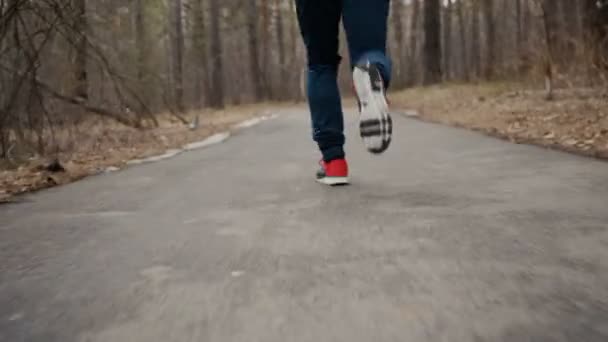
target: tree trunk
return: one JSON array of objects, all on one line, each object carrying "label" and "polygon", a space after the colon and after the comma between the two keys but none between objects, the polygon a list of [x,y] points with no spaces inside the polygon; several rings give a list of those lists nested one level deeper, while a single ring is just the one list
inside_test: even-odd
[{"label": "tree trunk", "polygon": [[395,43],[396,44],[395,61],[395,69],[394,86],[398,87],[402,86],[403,82],[403,61],[404,57],[403,30],[403,24],[402,20],[403,14],[403,1],[392,1],[392,19]]},{"label": "tree trunk", "polygon": [[291,85],[290,90],[294,93],[293,97],[295,101],[301,101],[304,99],[304,95],[301,90],[300,83],[302,73],[300,71],[301,68],[299,56],[300,56],[298,46],[299,42],[298,35],[298,26],[295,5],[295,1],[289,1],[290,24],[290,38],[291,42],[290,49],[292,51],[291,60],[297,63],[297,72],[292,72],[290,82],[291,80]]},{"label": "tree trunk", "polygon": [[258,14],[257,9],[258,9],[256,0],[247,0],[247,20],[249,39],[248,38],[249,56],[249,65],[250,73],[254,95],[254,99],[257,101],[261,101],[264,97],[264,93],[258,51],[259,53],[259,45],[257,25]]},{"label": "tree trunk", "polygon": [[420,0],[413,0],[413,7],[412,12],[410,32],[409,51],[409,65],[408,80],[407,84],[412,85],[416,83],[417,79],[419,67],[417,64],[418,58],[418,36],[420,31],[419,27],[420,7]]},{"label": "tree trunk", "polygon": [[545,0],[541,3],[542,13],[542,17],[544,28],[546,48],[545,67],[545,80],[546,100],[553,100],[553,61],[554,39],[554,25],[552,17],[555,13],[553,12],[555,3],[554,0]]},{"label": "tree trunk", "polygon": [[279,93],[278,95],[281,100],[285,98],[285,90],[288,84],[288,76],[286,67],[285,62],[286,57],[284,36],[283,17],[281,9],[282,0],[276,0],[275,5],[275,25],[277,41],[277,47],[279,76],[280,80],[279,85]]},{"label": "tree trunk", "polygon": [[211,88],[208,75],[209,67],[208,69],[207,42],[207,28],[205,22],[205,17],[204,13],[205,5],[204,0],[193,0],[192,6],[193,16],[193,31],[192,36],[196,59],[195,63],[196,67],[196,78],[198,102],[198,106],[203,107],[209,105],[209,98],[211,95]]},{"label": "tree trunk", "polygon": [[580,1],[566,0],[562,0],[560,4],[561,6],[561,19],[563,30],[566,35],[567,36],[563,38],[566,40],[566,49],[571,53],[576,50],[576,42],[580,40],[581,36],[581,23],[579,14],[580,12]]},{"label": "tree trunk", "polygon": [[480,21],[479,0],[473,0],[473,5],[471,13],[472,17],[471,38],[471,62],[470,64],[473,69],[474,77],[479,78],[481,75],[481,32]]},{"label": "tree trunk", "polygon": [[493,4],[493,0],[482,0],[482,7],[486,31],[485,39],[486,38],[485,44],[486,46],[486,56],[484,72],[484,78],[489,79],[493,78],[495,72],[496,52],[495,44],[496,36],[496,31]]},{"label": "tree trunk", "polygon": [[521,38],[522,48],[521,61],[521,65],[522,71],[528,69],[531,64],[530,49],[530,38],[528,33],[532,28],[532,15],[530,5],[527,0],[522,0],[522,28],[523,34]]},{"label": "tree trunk", "polygon": [[[144,103],[149,103],[149,94],[148,87],[146,83],[146,77],[148,70],[148,54],[149,54],[147,34],[145,18],[145,9],[144,0],[135,0],[135,37],[137,53],[137,75],[138,87],[141,92],[141,96]],[[143,104],[139,109],[139,112],[144,112]]]},{"label": "tree trunk", "polygon": [[523,34],[522,21],[522,0],[516,0],[516,42],[518,55],[521,55],[522,51]]},{"label": "tree trunk", "polygon": [[74,0],[75,17],[73,27],[74,33],[76,37],[75,41],[75,45],[74,78],[75,82],[74,89],[74,96],[83,100],[88,100],[88,84],[87,63],[88,45],[87,38],[88,26],[86,6],[86,0]]},{"label": "tree trunk", "polygon": [[458,1],[457,9],[458,19],[460,44],[460,48],[461,56],[460,56],[462,67],[462,76],[461,76],[464,80],[468,80],[470,78],[469,61],[466,36],[466,26],[464,18],[464,5],[463,1]]},{"label": "tree trunk", "polygon": [[261,9],[261,44],[262,52],[261,50],[262,79],[262,83],[264,91],[264,98],[273,98],[271,81],[270,52],[270,16],[271,18],[270,7],[266,0],[260,3]]},{"label": "tree trunk", "polygon": [[596,55],[595,64],[604,68],[608,67],[606,60],[608,53],[608,0],[584,0],[583,7],[583,24],[588,43],[587,44]]},{"label": "tree trunk", "polygon": [[221,6],[222,0],[210,0],[211,42],[211,58],[213,61],[211,69],[212,89],[211,106],[215,108],[224,108],[225,104],[224,93],[224,86],[223,77],[224,73],[223,68],[223,50],[221,38],[220,26]]},{"label": "tree trunk", "polygon": [[512,19],[510,11],[510,6],[511,2],[502,0],[502,7],[500,11],[501,15],[494,18],[495,21],[499,21],[500,29],[500,33],[495,37],[500,43],[496,46],[497,64],[499,72],[504,72],[504,68],[508,63],[509,53],[516,47],[511,45],[511,38],[513,30],[510,24]]},{"label": "tree trunk", "polygon": [[446,6],[443,12],[443,23],[442,23],[444,31],[443,32],[443,61],[444,75],[445,79],[451,79],[452,49],[451,50],[452,38],[452,13],[453,5],[452,0],[447,0]]},{"label": "tree trunk", "polygon": [[566,53],[563,48],[562,43],[564,34],[561,30],[559,8],[559,3],[555,0],[543,0],[542,6],[543,12],[543,20],[546,37],[547,51],[549,55],[548,57],[550,60],[554,60],[558,63],[562,62],[561,59],[562,54]]},{"label": "tree trunk", "polygon": [[428,85],[440,82],[442,77],[441,60],[441,0],[425,0],[424,3],[425,32],[424,53],[424,84]]},{"label": "tree trunk", "polygon": [[182,0],[171,0],[171,19],[172,26],[171,30],[172,34],[172,63],[174,87],[175,104],[179,112],[184,112],[184,100],[183,69],[184,37],[183,28],[182,5]]}]

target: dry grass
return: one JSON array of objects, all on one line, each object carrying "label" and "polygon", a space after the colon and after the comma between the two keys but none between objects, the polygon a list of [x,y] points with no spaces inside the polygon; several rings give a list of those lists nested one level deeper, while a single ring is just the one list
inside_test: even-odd
[{"label": "dry grass", "polygon": [[574,88],[557,90],[553,101],[545,100],[543,90],[525,89],[521,84],[497,83],[487,83],[476,85],[446,85],[424,88],[417,88],[391,95],[391,100],[396,107],[416,109],[422,119],[445,124],[477,130],[491,135],[507,139],[517,143],[530,143],[600,158],[608,158],[608,92],[603,88]]},{"label": "dry grass", "polygon": [[[123,167],[130,160],[164,153],[168,149],[180,148],[188,143],[202,140],[213,134],[231,129],[232,126],[247,119],[264,115],[273,108],[280,106],[280,104],[263,104],[232,107],[219,111],[191,112],[184,116],[191,122],[197,115],[200,119],[198,128],[190,129],[169,114],[159,115],[159,128],[138,130],[107,121],[91,120],[82,123],[77,126],[55,131],[55,141],[58,148],[52,156],[35,156],[26,158],[17,156],[18,164],[5,162],[0,165],[0,203],[7,201],[17,194],[67,183],[104,171],[109,167]],[[63,172],[49,172],[45,167],[55,157],[67,171]]]}]

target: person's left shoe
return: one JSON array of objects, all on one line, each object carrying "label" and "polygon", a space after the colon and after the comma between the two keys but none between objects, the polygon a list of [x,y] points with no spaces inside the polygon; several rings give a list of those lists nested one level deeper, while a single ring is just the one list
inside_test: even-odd
[{"label": "person's left shoe", "polygon": [[392,120],[389,112],[388,103],[385,90],[384,81],[378,68],[375,64],[368,63],[367,65],[360,65],[355,67],[353,73],[353,82],[359,106],[360,114],[360,134],[365,146],[369,152],[376,154],[380,154],[387,150],[392,140],[393,126]]},{"label": "person's left shoe", "polygon": [[322,160],[320,161],[321,168],[317,171],[316,180],[320,183],[327,185],[334,186],[345,185],[349,184],[348,171],[348,165],[346,159],[338,159],[328,162]]}]

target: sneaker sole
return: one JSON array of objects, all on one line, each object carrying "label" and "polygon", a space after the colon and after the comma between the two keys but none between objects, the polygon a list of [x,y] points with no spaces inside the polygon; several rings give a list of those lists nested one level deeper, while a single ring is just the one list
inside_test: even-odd
[{"label": "sneaker sole", "polygon": [[317,182],[326,185],[333,186],[348,185],[349,181],[348,177],[326,177],[324,178],[316,179]]},{"label": "sneaker sole", "polygon": [[384,86],[383,81],[378,69],[373,66],[356,66],[353,72],[353,80],[355,88],[360,105],[360,135],[368,151],[375,154],[380,154],[387,150],[390,145],[392,138],[392,119],[389,113],[388,106],[384,92]]}]

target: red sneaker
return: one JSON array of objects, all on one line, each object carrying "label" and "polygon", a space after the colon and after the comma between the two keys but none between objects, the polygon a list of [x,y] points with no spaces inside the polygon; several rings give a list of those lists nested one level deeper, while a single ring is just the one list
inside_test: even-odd
[{"label": "red sneaker", "polygon": [[333,186],[342,185],[346,185],[349,183],[348,176],[348,165],[346,159],[337,159],[329,162],[322,161],[320,162],[321,168],[317,173],[316,178],[318,182],[328,185]]}]

